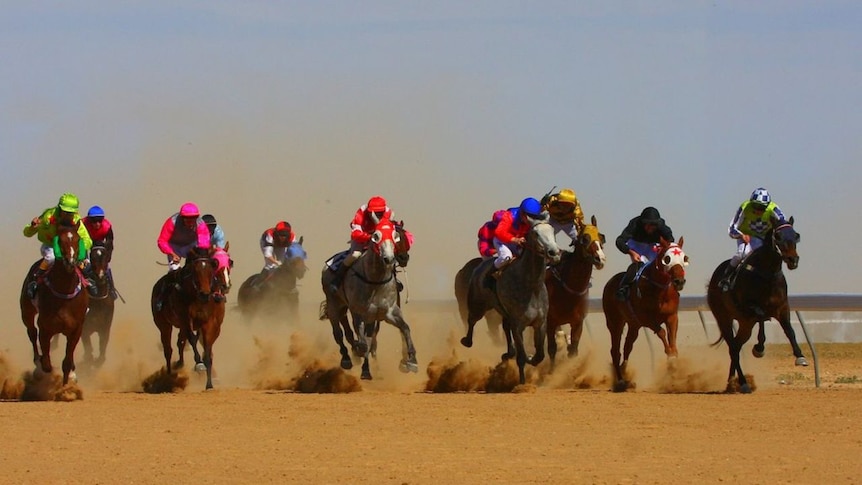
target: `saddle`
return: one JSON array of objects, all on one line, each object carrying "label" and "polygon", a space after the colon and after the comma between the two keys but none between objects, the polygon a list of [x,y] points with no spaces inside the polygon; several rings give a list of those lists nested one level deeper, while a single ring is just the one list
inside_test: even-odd
[{"label": "saddle", "polygon": [[351,250],[344,250],[334,255],[327,260],[326,259],[325,266],[331,271],[336,272],[340,268],[342,263],[347,257]]}]

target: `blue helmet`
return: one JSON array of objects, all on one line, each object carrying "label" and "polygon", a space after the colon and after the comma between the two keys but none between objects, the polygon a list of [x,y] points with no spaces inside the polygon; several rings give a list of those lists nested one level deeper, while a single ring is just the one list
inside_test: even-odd
[{"label": "blue helmet", "polygon": [[765,188],[761,187],[754,190],[750,196],[750,200],[758,204],[766,206],[771,202],[771,198],[768,192]]},{"label": "blue helmet", "polygon": [[99,206],[97,205],[93,205],[88,211],[87,216],[90,217],[105,217],[105,213],[103,209]]},{"label": "blue helmet", "polygon": [[533,218],[537,218],[541,216],[542,211],[542,207],[540,202],[534,198],[530,197],[524,199],[519,206],[519,210],[524,213],[524,214]]}]

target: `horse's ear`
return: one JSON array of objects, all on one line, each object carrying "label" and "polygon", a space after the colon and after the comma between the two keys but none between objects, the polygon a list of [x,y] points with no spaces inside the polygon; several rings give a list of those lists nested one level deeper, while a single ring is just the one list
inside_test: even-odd
[{"label": "horse's ear", "polygon": [[302,245],[304,240],[304,236],[300,236],[299,240],[299,244]]},{"label": "horse's ear", "polygon": [[225,244],[224,250],[225,252],[229,252],[229,244],[230,244],[228,240]]},{"label": "horse's ear", "polygon": [[592,215],[591,220],[591,225],[596,226],[597,226],[597,219],[595,215]]},{"label": "horse's ear", "polygon": [[678,243],[679,247],[682,247],[684,243],[684,237],[681,236]]},{"label": "horse's ear", "polygon": [[795,217],[791,216],[788,221],[791,226],[794,224],[794,218]]}]

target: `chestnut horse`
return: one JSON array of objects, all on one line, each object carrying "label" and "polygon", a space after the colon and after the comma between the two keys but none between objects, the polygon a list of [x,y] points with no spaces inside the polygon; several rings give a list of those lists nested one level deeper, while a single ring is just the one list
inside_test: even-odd
[{"label": "chestnut horse", "polygon": [[66,338],[66,346],[65,357],[62,362],[63,384],[67,384],[70,378],[76,381],[74,356],[74,352],[82,333],[90,296],[84,289],[84,278],[78,265],[85,255],[85,250],[78,234],[79,222],[73,225],[59,225],[54,241],[55,261],[44,277],[43,283],[39,285],[35,301],[29,298],[26,290],[40,262],[33,263],[25,279],[19,299],[22,319],[32,345],[34,361],[44,373],[51,373],[53,369],[50,357],[51,338],[57,334],[63,334]]},{"label": "chestnut horse", "polygon": [[[689,259],[682,249],[684,241],[681,236],[678,243],[670,243],[662,239],[658,248],[659,253],[653,262],[647,265],[631,289],[629,298],[624,301],[617,300],[616,293],[625,272],[616,273],[605,285],[602,300],[602,305],[611,339],[610,353],[615,374],[614,391],[618,392],[627,390],[632,384],[624,379],[624,370],[641,327],[649,328],[655,332],[664,345],[665,354],[669,357],[676,357],[678,353],[676,345],[678,322],[679,293],[685,285],[685,268],[688,264]],[[620,346],[623,330],[627,323],[628,327],[621,361]]]},{"label": "chestnut horse", "polygon": [[[269,274],[259,273],[250,276],[240,286],[238,296],[238,306],[245,317],[252,318],[258,314],[283,315],[293,322],[297,322],[299,318],[299,295],[297,287],[298,280],[303,278],[307,269],[306,262],[307,254],[303,246],[303,238],[301,237],[287,248],[284,263]],[[264,277],[266,281],[259,281]]]},{"label": "chestnut horse", "polygon": [[[722,340],[727,343],[731,361],[728,379],[727,391],[734,389],[732,380],[736,373],[741,393],[750,393],[751,389],[741,368],[740,361],[741,348],[749,339],[755,324],[759,324],[758,342],[753,349],[755,357],[763,357],[765,338],[763,323],[771,318],[777,319],[792,345],[794,354],[799,359],[803,356],[790,323],[787,283],[781,265],[786,264],[789,270],[797,269],[799,258],[796,247],[800,237],[793,227],[793,216],[788,222],[777,227],[766,235],[763,246],[751,252],[739,265],[733,286],[725,293],[718,285],[730,260],[723,261],[715,270],[708,285],[707,302],[719,327],[721,336],[713,345],[718,345]],[[738,329],[734,336],[733,325],[734,318],[738,323]]]},{"label": "chestnut horse", "polygon": [[585,226],[576,241],[573,241],[573,251],[564,251],[560,263],[549,268],[546,275],[545,282],[548,293],[549,305],[547,319],[548,350],[552,372],[554,368],[557,345],[555,334],[557,329],[566,324],[570,324],[570,342],[567,348],[569,358],[577,355],[584,322],[589,309],[589,294],[590,282],[593,269],[601,270],[604,266],[606,259],[603,249],[606,237],[598,231],[596,217],[592,216],[590,225]]},{"label": "chestnut horse", "polygon": [[[399,303],[398,286],[395,278],[396,256],[396,247],[401,237],[394,224],[386,218],[377,223],[368,247],[349,269],[337,291],[331,292],[330,283],[335,275],[329,264],[325,265],[321,275],[321,282],[326,299],[321,312],[322,318],[328,318],[331,324],[333,335],[341,353],[341,368],[351,370],[353,363],[344,342],[344,327],[348,327],[346,316],[348,311],[354,316],[359,337],[365,340],[365,348],[370,349],[369,341],[377,332],[365,330],[383,319],[400,330],[402,338],[402,359],[398,368],[403,372],[418,372],[418,365],[409,326],[404,319]],[[366,370],[369,351],[365,353],[364,371]]]},{"label": "chestnut horse", "polygon": [[[110,250],[103,245],[94,245],[90,252],[90,260],[92,275],[96,290],[90,297],[89,310],[85,318],[81,340],[84,350],[83,361],[99,367],[104,363],[106,356],[106,349],[109,341],[111,328],[115,307],[115,299],[111,296],[108,275],[108,263],[110,259]],[[91,337],[95,333],[99,338],[99,357],[94,359]]]},{"label": "chestnut horse", "polygon": [[[166,365],[166,373],[184,366],[184,350],[186,341],[190,341],[196,362],[196,370],[201,370],[201,366],[205,367],[207,375],[206,389],[212,389],[212,377],[213,345],[219,335],[225,312],[225,301],[215,289],[216,276],[219,263],[215,258],[215,249],[194,250],[189,254],[183,267],[175,272],[164,275],[154,285],[151,298],[151,306],[154,322],[160,332]],[[177,347],[179,355],[178,361],[171,367],[172,348],[171,344],[172,330],[175,326],[178,330]],[[159,309],[157,302],[165,285],[164,300]],[[203,357],[199,353],[196,344],[200,338],[203,349]]]},{"label": "chestnut horse", "polygon": [[[503,317],[503,328],[507,343],[507,351],[502,357],[503,361],[515,356],[519,371],[519,383],[525,384],[525,367],[527,360],[523,337],[524,330],[528,327],[533,329],[536,354],[528,362],[535,367],[544,359],[548,297],[545,285],[546,264],[559,262],[561,252],[556,243],[554,229],[548,222],[548,214],[544,212],[542,218],[530,219],[531,228],[526,237],[526,242],[520,255],[503,270],[492,289],[486,284],[488,274],[494,270],[493,259],[483,260],[472,273],[466,297],[467,317],[467,334],[460,340],[463,346],[472,348],[474,324],[492,309]],[[464,298],[459,293],[455,298]],[[459,306],[465,303],[459,301]]]}]

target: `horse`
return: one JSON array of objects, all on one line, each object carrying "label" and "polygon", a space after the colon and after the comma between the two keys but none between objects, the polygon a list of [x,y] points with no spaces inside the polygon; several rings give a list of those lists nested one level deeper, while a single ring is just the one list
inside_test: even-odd
[{"label": "horse", "polygon": [[[544,359],[544,342],[546,330],[546,319],[548,308],[548,297],[545,281],[546,263],[558,263],[562,253],[556,243],[554,229],[548,222],[548,214],[544,212],[541,218],[529,218],[531,226],[521,255],[514,259],[499,275],[492,287],[487,284],[490,272],[495,271],[492,259],[483,260],[472,273],[466,296],[467,318],[467,333],[461,340],[461,344],[468,348],[472,347],[474,324],[493,308],[502,316],[504,334],[507,342],[507,352],[501,356],[504,361],[515,356],[519,371],[519,383],[525,384],[525,366],[527,359],[522,332],[528,327],[533,328],[536,353],[528,362],[535,367]],[[456,293],[456,298],[465,296]]]},{"label": "horse", "polygon": [[[707,288],[707,302],[720,330],[721,336],[713,345],[718,345],[722,340],[727,343],[731,361],[729,373],[727,391],[733,390],[732,379],[736,373],[741,392],[750,394],[751,388],[741,368],[740,361],[741,348],[749,339],[755,324],[759,324],[758,342],[753,349],[754,357],[762,357],[764,352],[765,334],[762,324],[772,318],[777,319],[790,342],[797,360],[803,357],[790,322],[790,308],[788,302],[787,282],[781,267],[785,263],[790,271],[798,267],[799,257],[796,246],[801,238],[793,226],[794,220],[792,216],[785,224],[780,225],[767,233],[762,247],[753,251],[739,264],[735,280],[729,291],[722,291],[718,285],[730,260],[723,261],[713,273]],[[734,335],[733,320],[738,321],[738,329]]]},{"label": "horse", "polygon": [[[345,336],[355,355],[364,358],[362,367],[361,378],[367,380],[372,380],[368,356],[376,358],[377,338],[380,328],[380,320],[366,323],[363,327],[361,317],[350,312],[353,322],[353,330],[349,325],[346,314],[339,322],[344,332]],[[396,303],[400,308],[402,304],[401,293],[405,286],[398,279],[398,272],[406,272],[406,267],[410,258],[409,250],[412,246],[413,237],[404,227],[403,221],[394,222],[395,231],[397,234],[395,248],[395,254],[396,264],[394,268],[394,275],[396,279],[396,286],[397,292]],[[364,338],[357,340],[355,334],[362,336],[364,331]]]},{"label": "horse", "polygon": [[[384,320],[400,330],[402,338],[402,359],[398,368],[403,372],[418,372],[418,365],[409,326],[404,318],[399,304],[398,285],[395,277],[396,261],[396,247],[401,237],[394,224],[387,219],[383,219],[376,226],[369,243],[369,247],[357,258],[349,269],[337,291],[330,290],[330,283],[336,275],[330,264],[325,265],[321,275],[321,282],[326,299],[322,307],[322,317],[329,319],[334,338],[339,347],[341,358],[340,366],[344,369],[351,369],[353,365],[345,343],[343,327],[348,310],[353,316],[359,338],[365,340],[364,349],[370,349],[369,338],[377,333],[366,329]],[[369,352],[365,352],[365,361],[362,368],[366,370]],[[328,263],[338,258],[334,256]]]},{"label": "horse", "polygon": [[549,268],[546,274],[545,283],[548,294],[549,305],[547,318],[548,352],[550,358],[551,372],[554,369],[557,343],[554,337],[557,329],[565,324],[570,324],[570,342],[567,347],[569,357],[577,356],[584,323],[589,307],[588,295],[593,268],[600,270],[604,267],[606,259],[603,249],[606,238],[598,230],[596,217],[592,216],[590,225],[585,226],[576,241],[573,241],[573,251],[564,251],[560,263]]},{"label": "horse", "polygon": [[303,236],[294,242],[287,248],[284,263],[270,273],[263,272],[252,275],[245,280],[240,287],[238,295],[238,306],[244,316],[251,318],[261,313],[274,314],[285,312],[290,319],[296,322],[299,318],[299,295],[296,282],[304,277],[307,270],[306,262],[307,254],[303,246]]},{"label": "horse", "polygon": [[[484,260],[480,257],[476,257],[468,261],[456,274],[455,278],[454,289],[460,317],[466,331],[468,318],[467,294],[469,290],[471,278],[474,272]],[[487,330],[490,338],[494,345],[500,345],[503,343],[502,334],[502,317],[494,309],[490,309],[484,316],[487,323]]]},{"label": "horse", "polygon": [[[617,300],[616,292],[625,272],[618,273],[608,280],[603,290],[602,305],[611,339],[610,353],[615,374],[614,392],[626,391],[632,384],[624,379],[623,372],[641,327],[649,328],[655,332],[664,345],[665,354],[670,358],[678,356],[676,344],[678,320],[679,293],[685,285],[685,268],[689,263],[689,258],[682,249],[684,240],[681,236],[678,244],[661,239],[656,259],[644,268],[626,301]],[[628,324],[622,359],[620,362],[620,342],[622,338],[623,327]],[[662,327],[663,322],[667,328]]]},{"label": "horse", "polygon": [[[197,249],[190,252],[184,266],[175,273],[164,274],[154,285],[151,297],[151,308],[155,325],[159,329],[166,364],[165,368],[168,373],[184,366],[184,350],[186,341],[190,341],[196,363],[195,370],[206,370],[207,378],[206,389],[212,389],[212,375],[213,345],[219,335],[225,312],[225,300],[215,289],[216,273],[220,263],[215,258],[215,248],[201,250]],[[172,348],[171,344],[172,330],[175,326],[178,330],[177,349],[179,354],[177,362],[171,367]],[[198,352],[197,341],[202,340],[203,356]],[[162,305],[158,306],[158,300],[166,284]]]},{"label": "horse", "polygon": [[[95,285],[95,291],[90,295],[89,310],[85,318],[81,340],[84,350],[84,362],[90,363],[98,368],[104,363],[106,356],[106,349],[109,341],[111,328],[115,307],[115,299],[111,296],[108,274],[108,263],[110,259],[110,250],[103,245],[94,245],[90,251],[90,259],[92,278]],[[91,336],[96,333],[99,338],[99,357],[94,359]]]},{"label": "horse", "polygon": [[79,223],[72,224],[59,224],[54,241],[54,249],[57,259],[45,275],[43,284],[38,286],[36,301],[31,300],[27,294],[27,286],[33,279],[40,260],[33,264],[24,281],[19,300],[22,320],[26,328],[33,349],[34,363],[45,373],[51,373],[53,369],[50,357],[51,338],[57,334],[63,334],[66,338],[65,356],[62,363],[63,385],[68,384],[69,379],[77,380],[75,372],[74,352],[82,334],[89,301],[89,293],[84,291],[85,279],[78,265],[80,257],[85,250],[78,234]]}]

